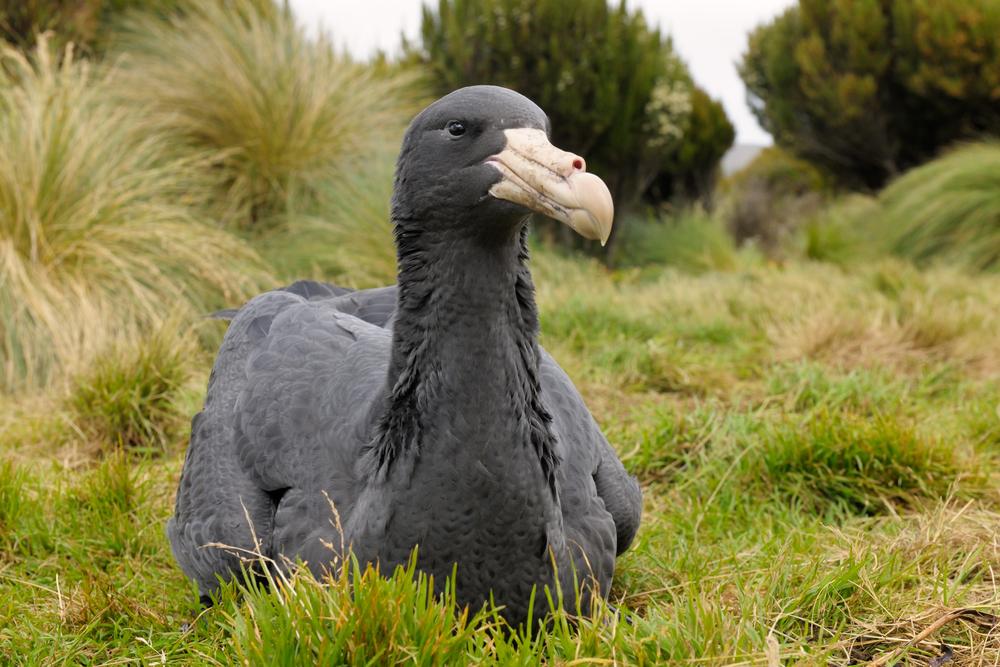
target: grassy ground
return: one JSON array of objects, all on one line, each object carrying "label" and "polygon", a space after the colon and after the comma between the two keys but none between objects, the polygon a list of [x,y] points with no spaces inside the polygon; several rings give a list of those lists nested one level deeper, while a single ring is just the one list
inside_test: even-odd
[{"label": "grassy ground", "polygon": [[[657,269],[610,274],[595,265],[545,252],[533,262],[543,314],[543,342],[573,377],[608,435],[645,489],[644,523],[634,547],[621,559],[611,596],[620,616],[599,609],[573,626],[559,616],[548,633],[498,633],[494,614],[469,615],[426,596],[426,584],[402,573],[390,581],[368,576],[351,589],[345,577],[321,587],[305,577],[291,582],[278,594],[251,591],[200,614],[193,589],[173,563],[163,529],[181,466],[187,417],[197,408],[211,358],[182,325],[166,329],[151,342],[117,350],[66,388],[0,406],[0,661],[28,664],[311,664],[318,662],[439,664],[473,662],[584,664],[641,663],[741,664],[828,663],[924,664],[941,654],[963,664],[1000,663],[1000,591],[1000,277],[917,270],[889,261],[847,273],[828,264],[748,265],[728,272],[693,275]],[[214,323],[200,324],[201,340],[219,336]]]}]

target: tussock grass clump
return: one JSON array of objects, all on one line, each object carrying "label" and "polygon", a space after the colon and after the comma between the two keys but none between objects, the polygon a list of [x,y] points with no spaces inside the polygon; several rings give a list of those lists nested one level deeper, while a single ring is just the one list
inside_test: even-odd
[{"label": "tussock grass clump", "polygon": [[91,539],[101,547],[102,552],[94,556],[97,565],[103,562],[112,562],[117,558],[136,555],[150,548],[149,539],[139,528],[143,525],[139,513],[148,503],[148,486],[138,475],[125,452],[119,451],[113,453],[88,472],[66,495],[64,502],[71,506],[76,530],[91,535]]},{"label": "tussock grass clump", "polygon": [[228,586],[222,593],[223,623],[234,658],[241,664],[339,664],[348,665],[393,664],[439,665],[460,664],[524,664],[561,663],[582,655],[597,660],[626,657],[641,664],[655,664],[663,649],[636,641],[636,635],[645,636],[649,628],[624,631],[603,600],[595,600],[592,609],[579,611],[572,617],[562,609],[562,591],[537,591],[533,604],[550,612],[540,627],[530,622],[513,629],[500,615],[500,608],[488,602],[480,610],[457,606],[453,578],[445,582],[443,594],[436,594],[433,578],[417,570],[415,554],[406,567],[398,567],[389,577],[370,565],[362,569],[352,557],[336,574],[318,582],[303,568],[296,568],[291,576],[268,576],[269,588],[251,582],[245,587]]},{"label": "tussock grass clump", "polygon": [[235,656],[247,664],[300,664],[304,656],[312,664],[366,665],[376,661],[382,664],[450,664],[464,662],[467,646],[480,620],[457,606],[452,588],[439,601],[434,592],[433,578],[416,571],[415,560],[388,579],[370,566],[362,570],[355,561],[345,566],[340,574],[320,584],[307,571],[299,570],[289,579],[269,578],[274,591],[252,584],[245,592],[243,605],[235,605],[226,622]]},{"label": "tussock grass clump", "polygon": [[340,285],[358,288],[378,287],[396,282],[396,256],[390,212],[397,140],[373,148],[370,160],[339,172],[336,179],[318,185],[316,213],[291,215],[280,224],[268,229],[256,238],[256,245],[279,274],[290,280],[311,276],[332,281]]},{"label": "tussock grass clump", "polygon": [[943,499],[957,485],[976,475],[974,466],[966,454],[950,443],[924,437],[911,427],[886,416],[858,417],[842,412],[820,411],[809,417],[800,425],[790,421],[764,433],[755,471],[777,495],[807,509],[822,513],[831,508],[840,507],[853,514],[878,514],[890,510],[895,505],[911,507],[921,499]]},{"label": "tussock grass clump", "polygon": [[880,210],[876,199],[867,195],[853,194],[833,200],[808,219],[801,229],[802,254],[810,260],[827,262],[846,267],[871,258],[873,249],[869,237]]},{"label": "tussock grass clump", "polygon": [[878,223],[887,247],[897,254],[922,264],[937,261],[974,270],[1000,270],[1000,142],[992,141],[965,146],[907,173],[884,190],[880,197],[883,209]]},{"label": "tussock grass clump", "polygon": [[113,346],[95,359],[91,367],[74,380],[68,402],[73,421],[85,436],[100,449],[124,448],[134,451],[159,452],[177,442],[189,416],[182,412],[181,392],[189,377],[191,358],[197,356],[196,348],[191,338],[179,334],[174,326],[168,324],[147,338]]},{"label": "tussock grass clump", "polygon": [[184,15],[165,20],[140,15],[127,25],[118,47],[124,54],[117,95],[146,110],[144,128],[151,133],[168,137],[197,154],[208,153],[220,174],[222,188],[216,194],[222,220],[242,226],[258,226],[290,212],[310,211],[320,185],[344,175],[361,160],[368,160],[371,147],[399,134],[414,110],[409,75],[380,75],[336,53],[327,37],[309,38],[287,10],[261,11],[259,2],[239,1],[192,3]]},{"label": "tussock grass clump", "polygon": [[202,222],[198,213],[209,193],[196,157],[170,158],[170,138],[145,131],[136,113],[112,102],[108,77],[75,60],[69,50],[59,58],[50,52],[43,40],[31,58],[5,47],[0,68],[0,390],[40,386],[58,372],[77,370],[113,336],[127,336],[164,319],[165,313],[176,307],[185,312],[204,312],[221,301],[232,303],[251,291],[261,275],[254,253],[237,239]]},{"label": "tussock grass clump", "polygon": [[693,273],[709,271],[731,271],[738,267],[740,259],[733,239],[720,219],[697,209],[690,209],[672,216],[652,217],[645,220],[632,220],[625,228],[625,236],[616,252],[617,263],[630,266],[665,265]]}]

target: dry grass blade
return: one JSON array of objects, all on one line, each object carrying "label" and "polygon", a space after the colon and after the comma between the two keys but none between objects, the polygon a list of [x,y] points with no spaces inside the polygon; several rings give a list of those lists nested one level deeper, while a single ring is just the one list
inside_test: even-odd
[{"label": "dry grass blade", "polygon": [[8,48],[2,51],[4,80],[0,84],[0,388],[32,387],[45,382],[54,371],[73,371],[114,338],[124,339],[165,318],[175,305],[190,312],[204,311],[219,302],[235,302],[254,289],[264,276],[255,254],[238,239],[202,222],[200,215],[210,193],[200,156],[171,157],[169,138],[145,132],[136,112],[112,103],[108,75],[74,59],[71,51],[53,55],[44,39],[30,58]]},{"label": "dry grass blade", "polygon": [[975,270],[1000,269],[1000,143],[994,141],[969,145],[907,173],[885,190],[881,196],[884,212],[880,227],[889,248],[900,255],[921,263],[941,261]]},{"label": "dry grass blade", "polygon": [[170,135],[187,150],[209,153],[222,174],[222,188],[217,194],[223,220],[240,225],[255,225],[280,215],[312,207],[317,188],[369,157],[371,146],[391,139],[412,113],[412,77],[402,74],[381,76],[337,53],[324,35],[311,40],[286,11],[260,11],[259,2],[240,0],[228,3],[198,3],[183,15],[167,21],[151,16],[139,16],[127,25],[118,45],[124,53],[119,93],[126,101],[147,108],[145,126],[149,132]]},{"label": "dry grass blade", "polygon": [[953,610],[944,614],[926,627],[903,645],[891,652],[873,660],[868,664],[872,667],[876,667],[893,663],[910,648],[924,641],[947,624],[958,619],[963,619],[992,631],[1000,622],[1000,618],[980,610],[967,608]]}]

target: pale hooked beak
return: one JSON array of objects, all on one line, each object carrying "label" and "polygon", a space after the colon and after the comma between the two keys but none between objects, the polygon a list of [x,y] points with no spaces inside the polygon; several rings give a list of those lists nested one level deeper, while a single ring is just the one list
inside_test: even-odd
[{"label": "pale hooked beak", "polygon": [[585,162],[581,157],[554,147],[542,130],[520,128],[504,130],[507,141],[505,149],[484,161],[498,169],[504,177],[488,191],[492,196],[519,204],[566,224],[585,238],[599,240],[603,246],[610,236],[614,211],[612,198],[606,185],[600,178],[587,172]]}]

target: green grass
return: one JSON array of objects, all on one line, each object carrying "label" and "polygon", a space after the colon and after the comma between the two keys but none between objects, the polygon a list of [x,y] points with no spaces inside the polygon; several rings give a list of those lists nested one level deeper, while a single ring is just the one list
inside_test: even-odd
[{"label": "green grass", "polygon": [[661,266],[665,265],[692,272],[735,269],[740,261],[735,242],[725,228],[720,218],[708,214],[700,210],[684,210],[672,216],[651,216],[647,218],[630,220],[625,226],[624,237],[616,253],[621,259],[620,264],[624,266]]},{"label": "green grass", "polygon": [[1000,144],[991,140],[957,147],[938,158],[900,176],[875,197],[854,194],[840,197],[809,218],[797,237],[800,253],[809,259],[833,263],[846,267],[874,261],[884,254],[892,254],[923,267],[937,265],[973,271],[996,271],[1000,264]]},{"label": "green grass", "polygon": [[379,286],[396,282],[396,259],[389,209],[395,163],[394,149],[402,135],[401,131],[398,139],[373,149],[369,160],[341,172],[336,179],[317,187],[316,212],[290,215],[274,226],[253,238],[257,247],[279,274],[289,280],[311,277],[330,280],[345,286],[360,288]]},{"label": "green grass", "polygon": [[[970,146],[904,176],[877,198],[840,199],[808,221],[792,206],[744,235],[783,244],[797,228],[801,261],[764,262],[755,249],[736,249],[716,216],[691,211],[628,226],[615,272],[592,261],[536,247],[533,267],[542,317],[542,342],[573,378],[603,429],[645,489],[645,515],[636,543],[619,561],[610,603],[572,618],[557,612],[545,628],[505,629],[495,608],[459,610],[450,596],[434,598],[429,581],[410,567],[385,576],[349,568],[325,582],[299,575],[264,588],[226,589],[215,608],[201,612],[194,589],[174,564],[164,532],[182,464],[189,417],[198,409],[222,325],[200,316],[281,279],[324,276],[358,288],[392,282],[396,270],[387,211],[395,148],[418,93],[409,74],[351,63],[322,39],[313,40],[267,0],[197,4],[172,19],[137,17],[121,27],[103,66],[52,54],[44,41],[30,58],[5,49],[0,86],[0,664],[763,664],[925,664],[949,645],[959,665],[1000,662],[997,529],[1000,514],[1000,276],[961,270],[996,268],[996,145]],[[538,591],[539,606],[572,591]],[[750,197],[753,215],[768,212]],[[890,247],[903,259],[879,256]]]},{"label": "green grass", "polygon": [[[831,265],[754,266],[725,273],[610,272],[590,260],[564,258],[541,249],[534,259],[545,344],[574,378],[603,428],[645,488],[645,521],[633,548],[620,559],[611,598],[619,616],[600,608],[576,621],[558,613],[547,629],[501,630],[496,610],[463,610],[428,595],[428,580],[405,568],[389,578],[355,572],[320,583],[301,575],[268,590],[226,591],[215,609],[200,613],[193,588],[174,564],[163,532],[183,458],[184,429],[137,430],[129,419],[101,421],[105,447],[94,447],[94,432],[75,428],[78,407],[65,395],[4,400],[0,431],[0,661],[28,664],[129,662],[184,664],[439,664],[472,663],[523,664],[772,664],[782,662],[849,664],[881,657],[922,665],[948,645],[961,665],[1000,659],[996,571],[1000,571],[1000,384],[996,379],[999,282],[988,275],[973,280],[945,269],[918,273],[892,262],[847,272]],[[172,355],[154,338],[143,352],[128,346],[90,366],[97,396],[117,395],[107,388],[131,387],[128,401],[98,401],[101,410],[158,422],[164,391],[138,391],[162,375],[172,377],[167,423],[195,411],[211,358],[202,351]],[[970,609],[911,646],[905,643],[953,610]],[[139,446],[123,449],[113,444],[135,439]],[[165,336],[180,351],[184,340]]]},{"label": "green grass", "polygon": [[1000,142],[994,141],[961,147],[942,157],[905,174],[884,190],[880,197],[883,208],[881,223],[884,241],[894,253],[922,264],[938,262],[975,270],[995,270],[1000,267]]},{"label": "green grass", "polygon": [[182,396],[190,371],[188,358],[197,354],[196,345],[190,336],[179,335],[174,324],[170,324],[141,341],[134,341],[128,346],[116,345],[95,358],[90,369],[73,380],[68,400],[68,406],[72,421],[80,433],[100,447],[161,450],[176,441],[185,428],[190,416],[183,413],[185,407]]}]

